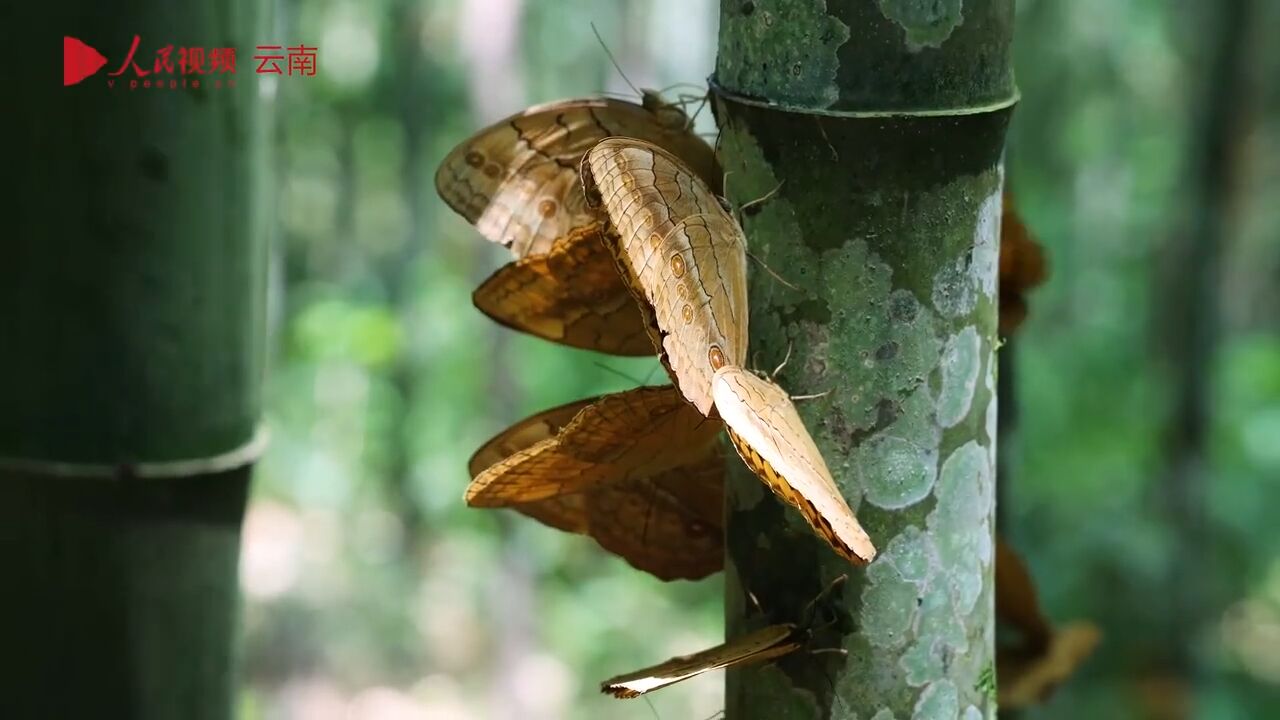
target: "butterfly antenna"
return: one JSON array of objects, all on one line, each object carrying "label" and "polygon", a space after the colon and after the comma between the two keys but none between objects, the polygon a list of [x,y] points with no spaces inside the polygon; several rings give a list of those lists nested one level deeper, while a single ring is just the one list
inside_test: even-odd
[{"label": "butterfly antenna", "polygon": [[693,127],[695,121],[700,114],[709,104],[709,95],[703,95],[698,108],[690,118],[689,127]]},{"label": "butterfly antenna", "polygon": [[793,349],[793,342],[789,341],[787,351],[782,361],[773,371],[768,377],[772,381],[788,363]]},{"label": "butterfly antenna", "polygon": [[833,388],[819,393],[801,395],[796,395],[790,396],[790,400],[797,401],[810,400],[822,398],[827,396],[833,392]]},{"label": "butterfly antenna", "polygon": [[597,367],[639,385],[644,385],[645,382],[634,377],[615,368],[613,368],[599,361],[593,361],[593,364]]},{"label": "butterfly antenna", "polygon": [[695,83],[683,82],[678,82],[667,86],[656,92],[662,93],[682,87],[687,88],[692,88],[706,92],[706,88]]},{"label": "butterfly antenna", "polygon": [[754,200],[750,201],[739,208],[739,213],[744,213],[748,209],[766,202],[779,192],[786,180],[779,182],[777,186],[763,196]]},{"label": "butterfly antenna", "polygon": [[749,251],[745,253],[772,277],[781,284],[793,290],[799,291],[800,289],[795,285],[787,281],[776,272],[771,269],[764,261]]},{"label": "butterfly antenna", "polygon": [[837,577],[807,603],[801,612],[801,616],[808,615],[816,606],[820,602],[833,593],[837,587],[841,586],[848,578],[848,574],[843,574]]},{"label": "butterfly antenna", "polygon": [[629,79],[603,39],[593,21],[590,25],[596,38],[612,64],[629,87],[635,92],[638,97],[644,95]]},{"label": "butterfly antenna", "polygon": [[661,718],[655,707],[647,695],[643,695],[639,696],[644,700],[656,720],[661,720]]}]

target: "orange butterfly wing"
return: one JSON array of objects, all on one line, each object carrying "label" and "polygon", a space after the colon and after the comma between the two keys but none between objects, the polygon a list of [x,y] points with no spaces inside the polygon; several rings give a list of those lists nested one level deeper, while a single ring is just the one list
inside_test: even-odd
[{"label": "orange butterfly wing", "polygon": [[646,328],[646,322],[630,291],[616,272],[611,254],[599,236],[600,223],[592,223],[556,240],[547,253],[531,255],[505,265],[484,282],[472,295],[475,306],[500,324],[564,345],[618,355],[633,356],[652,355],[655,351]]},{"label": "orange butterfly wing", "polygon": [[470,468],[474,479],[466,492],[469,505],[485,507],[511,507],[542,522],[567,531],[590,535],[602,546],[638,568],[663,579],[703,577],[720,569],[723,563],[721,505],[723,494],[723,462],[715,439],[720,428],[683,401],[674,387],[645,387],[561,406],[524,420],[485,444],[474,456]]}]

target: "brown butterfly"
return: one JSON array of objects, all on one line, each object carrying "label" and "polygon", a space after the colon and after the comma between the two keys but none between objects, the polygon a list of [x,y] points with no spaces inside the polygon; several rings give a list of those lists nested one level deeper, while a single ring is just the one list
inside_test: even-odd
[{"label": "brown butterfly", "polygon": [[589,204],[602,206],[611,224],[605,238],[610,242],[621,271],[643,308],[651,308],[659,345],[674,380],[687,399],[706,415],[712,411],[711,378],[721,366],[743,364],[747,345],[746,241],[741,229],[709,186],[677,156],[642,140],[611,137],[592,148],[583,164],[582,176]]},{"label": "brown butterfly", "polygon": [[611,253],[600,240],[599,222],[570,230],[569,235],[556,239],[547,253],[530,255],[501,267],[472,293],[475,306],[498,323],[549,340],[573,347],[626,356],[652,355],[655,351],[642,312],[614,266]]},{"label": "brown butterfly", "polygon": [[553,242],[576,228],[591,224],[595,218],[584,204],[577,171],[580,160],[587,151],[605,137],[620,135],[644,138],[672,151],[709,182],[719,183],[720,173],[712,149],[693,132],[688,118],[681,109],[647,93],[643,105],[610,98],[571,99],[535,106],[483,129],[453,150],[440,165],[435,180],[438,192],[449,206],[475,225],[482,235],[511,249],[517,257],[549,251]]},{"label": "brown butterfly", "polygon": [[643,388],[564,405],[528,418],[490,440],[473,457],[469,466],[474,480],[467,492],[467,502],[473,506],[510,507],[559,529],[589,536],[636,567],[665,580],[701,578],[722,568],[722,511],[724,464],[715,438],[720,428],[684,402],[673,387],[660,388]]},{"label": "brown butterfly", "polygon": [[730,439],[747,466],[780,498],[797,508],[808,523],[839,555],[856,564],[868,564],[876,555],[875,547],[842,496],[820,452],[799,416],[789,395],[775,383],[735,366],[725,366],[715,372],[712,391],[716,409],[726,426]]},{"label": "brown butterfly", "polygon": [[1003,196],[1003,208],[999,257],[999,332],[1006,337],[1014,333],[1025,319],[1028,311],[1026,296],[1029,291],[1043,283],[1047,276],[1047,265],[1043,250],[1033,238],[1017,212],[1012,193],[1006,190]]},{"label": "brown butterfly", "polygon": [[713,670],[762,662],[795,652],[803,647],[808,635],[793,624],[776,624],[745,634],[723,644],[689,655],[676,657],[657,665],[612,678],[602,683],[601,691],[619,698],[633,698]]},{"label": "brown butterfly", "polygon": [[1079,621],[1056,628],[1044,617],[1031,576],[1022,560],[1008,544],[997,537],[996,550],[996,591],[995,606],[997,618],[1006,625],[1018,631],[1021,642],[1001,646],[997,652],[998,700],[1001,707],[1012,709],[1024,707],[1044,701],[1056,687],[1069,678],[1092,653],[1100,641],[1101,633],[1091,622]]},{"label": "brown butterfly", "polygon": [[[717,669],[753,664],[777,658],[799,650],[811,641],[819,627],[816,622],[822,601],[840,588],[848,578],[846,574],[835,579],[811,600],[801,612],[799,622],[772,624],[737,637],[715,647],[689,655],[676,657],[657,665],[612,678],[600,684],[602,692],[621,698],[632,698]],[[846,652],[840,648],[817,649],[810,652]]]}]

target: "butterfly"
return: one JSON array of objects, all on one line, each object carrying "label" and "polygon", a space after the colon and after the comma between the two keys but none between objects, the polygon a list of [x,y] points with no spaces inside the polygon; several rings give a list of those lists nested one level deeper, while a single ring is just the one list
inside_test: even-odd
[{"label": "butterfly", "polygon": [[856,564],[868,564],[876,555],[875,547],[841,494],[821,454],[799,416],[789,395],[775,383],[739,367],[725,366],[716,371],[713,381],[712,394],[717,412],[725,424],[730,440],[746,465],[780,498],[797,508],[813,530],[841,556]]},{"label": "butterfly", "polygon": [[995,572],[995,609],[997,618],[1006,626],[1018,631],[1020,642],[1015,644],[1003,643],[997,652],[998,700],[1001,707],[1012,709],[1030,706],[1045,700],[1059,684],[1067,680],[1092,653],[1101,640],[1101,634],[1097,627],[1086,621],[1076,621],[1056,628],[1044,617],[1031,576],[1022,560],[1008,544],[997,537]]},{"label": "butterfly", "polygon": [[[847,575],[841,575],[815,596],[801,612],[799,621],[770,624],[727,641],[722,644],[693,654],[675,657],[657,665],[608,679],[601,684],[601,691],[619,698],[633,698],[705,673],[714,670],[760,663],[787,655],[803,648],[811,641],[819,627],[816,620],[822,601],[840,588],[847,579]],[[813,652],[845,652],[840,648],[812,651]]]},{"label": "butterfly", "polygon": [[703,415],[712,412],[711,381],[719,367],[743,364],[747,346],[746,242],[742,230],[707,183],[680,157],[648,142],[632,138],[609,138],[595,145],[584,159],[581,173],[588,204],[601,208],[609,223],[604,236],[614,254],[620,273],[647,314],[652,336],[677,387]]},{"label": "butterfly", "polygon": [[1026,297],[1027,292],[1043,283],[1047,276],[1047,265],[1043,249],[1033,238],[1017,212],[1012,193],[1006,190],[1003,196],[1003,209],[999,258],[999,332],[1006,337],[1014,333],[1025,319],[1028,312]]},{"label": "butterfly", "polygon": [[614,267],[609,251],[599,239],[600,225],[595,223],[570,230],[567,236],[556,239],[547,253],[530,255],[503,266],[481,284],[473,293],[473,304],[493,320],[508,327],[568,346],[625,356],[653,355],[655,351],[644,316]]},{"label": "butterfly", "polygon": [[602,692],[621,698],[633,698],[713,670],[762,662],[789,654],[800,649],[807,640],[807,635],[794,624],[785,623],[767,626],[733,639],[723,644],[689,655],[675,657],[660,664],[606,680],[601,686]]},{"label": "butterfly", "polygon": [[436,188],[443,199],[488,238],[509,247],[517,259],[486,280],[472,295],[475,306],[499,323],[565,345],[620,355],[642,355],[656,352],[644,336],[648,325],[625,284],[618,278],[610,255],[600,249],[600,223],[586,206],[577,172],[582,156],[601,139],[618,134],[641,136],[673,150],[712,183],[720,183],[720,170],[710,146],[692,132],[690,120],[679,105],[666,103],[656,92],[645,91],[641,105],[610,98],[568,100],[535,106],[485,129],[451,151],[436,173]]},{"label": "butterfly", "polygon": [[720,172],[711,148],[691,130],[689,119],[679,107],[662,102],[658,95],[648,94],[642,105],[613,98],[570,99],[534,106],[483,129],[451,151],[439,167],[434,181],[441,198],[452,208],[475,226],[484,237],[510,248],[517,258],[549,251],[553,242],[576,228],[591,224],[596,217],[584,204],[577,168],[583,155],[605,137],[620,135],[643,138],[669,149],[710,182],[719,182]]},{"label": "butterfly", "polygon": [[720,426],[698,414],[671,386],[641,388],[564,405],[527,418],[496,436],[477,451],[469,464],[473,480],[466,493],[468,504],[484,507],[509,507],[558,529],[590,536],[607,550],[661,579],[696,579],[718,571],[723,565],[722,520],[724,461],[716,441]]}]

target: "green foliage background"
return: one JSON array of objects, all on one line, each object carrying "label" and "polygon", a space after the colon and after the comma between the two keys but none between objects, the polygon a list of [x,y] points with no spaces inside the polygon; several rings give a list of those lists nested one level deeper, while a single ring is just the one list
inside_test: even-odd
[{"label": "green foliage background", "polygon": [[[441,157],[476,128],[537,101],[628,89],[590,32],[593,21],[633,82],[648,88],[702,82],[713,67],[717,3],[712,0],[375,0],[289,0],[276,5],[282,36],[319,46],[319,76],[260,84],[279,116],[275,186],[281,214],[273,277],[273,361],[267,389],[274,444],[260,468],[245,533],[245,718],[546,719],[706,718],[721,708],[721,679],[709,676],[629,704],[604,699],[595,684],[608,675],[719,641],[721,580],[663,584],[604,554],[588,540],[557,533],[521,516],[465,509],[466,459],[479,443],[514,420],[549,406],[662,378],[652,360],[622,360],[561,348],[497,328],[470,306],[470,289],[506,259],[438,201],[430,179]],[[1005,533],[1025,553],[1053,618],[1092,618],[1104,628],[1105,642],[1084,673],[1028,718],[1159,718],[1180,704],[1197,718],[1260,718],[1280,707],[1280,337],[1276,333],[1280,301],[1280,87],[1272,81],[1280,54],[1258,44],[1249,122],[1237,138],[1240,162],[1217,298],[1219,338],[1207,368],[1212,392],[1195,527],[1168,512],[1168,451],[1161,441],[1178,393],[1163,337],[1181,320],[1169,316],[1169,246],[1188,221],[1188,172],[1198,77],[1208,43],[1188,6],[1154,0],[1024,0],[1019,3],[1015,53],[1023,100],[1015,116],[1007,167],[1025,219],[1050,255],[1052,279],[1031,298],[1031,315],[1016,343],[1019,420],[1001,499]],[[1191,585],[1202,602],[1198,617],[1177,617],[1170,598]],[[1184,649],[1194,661],[1191,682],[1168,669]],[[1203,561],[1191,567],[1184,558],[1194,545]],[[1280,11],[1263,8],[1274,28]]]}]

